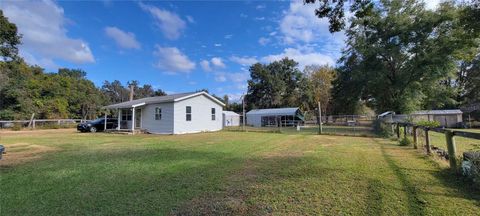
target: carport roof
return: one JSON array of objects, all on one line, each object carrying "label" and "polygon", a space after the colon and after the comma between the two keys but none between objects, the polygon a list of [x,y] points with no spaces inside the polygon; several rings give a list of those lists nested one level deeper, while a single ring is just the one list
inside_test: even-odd
[{"label": "carport roof", "polygon": [[460,114],[464,113],[460,110],[458,109],[455,109],[451,110],[424,110],[413,112],[412,115],[448,115],[456,114]]},{"label": "carport roof", "polygon": [[296,115],[296,114],[299,109],[298,107],[295,107],[291,108],[280,108],[262,109],[254,109],[248,112],[247,113],[247,114],[256,115]]},{"label": "carport roof", "polygon": [[131,108],[141,106],[148,104],[164,103],[178,101],[202,94],[206,96],[223,106],[225,105],[220,101],[207,93],[202,91],[203,92],[193,92],[174,94],[163,96],[149,97],[130,101],[109,105],[102,108],[109,109],[114,109]]}]

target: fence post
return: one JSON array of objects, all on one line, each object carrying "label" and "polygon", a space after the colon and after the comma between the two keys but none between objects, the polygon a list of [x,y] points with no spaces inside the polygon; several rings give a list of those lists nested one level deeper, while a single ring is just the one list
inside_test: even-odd
[{"label": "fence post", "polygon": [[412,133],[413,137],[413,142],[414,146],[413,144],[414,149],[417,149],[418,148],[417,143],[418,142],[417,139],[418,139],[417,134],[417,126],[413,126],[413,132],[412,130],[413,135]]},{"label": "fence post", "polygon": [[400,124],[398,123],[396,123],[396,133],[398,140],[400,137]]},{"label": "fence post", "polygon": [[403,127],[404,129],[404,133],[403,131],[404,135],[404,138],[407,139],[407,125],[403,125],[405,126]]},{"label": "fence post", "polygon": [[456,155],[456,147],[454,138],[454,134],[452,131],[448,130],[445,131],[445,132],[447,147],[448,151],[450,168],[453,170],[456,170],[457,166]]},{"label": "fence post", "polygon": [[427,150],[427,154],[430,155],[431,153],[430,141],[429,132],[429,128],[425,128],[424,131],[425,129],[425,141]]},{"label": "fence post", "polygon": [[37,120],[33,119],[32,126],[33,130],[34,129],[36,128],[36,121]]}]

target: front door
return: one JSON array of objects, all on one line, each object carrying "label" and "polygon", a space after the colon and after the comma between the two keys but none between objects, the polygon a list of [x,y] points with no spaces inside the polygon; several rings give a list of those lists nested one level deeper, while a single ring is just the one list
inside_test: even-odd
[{"label": "front door", "polygon": [[141,128],[142,111],[142,109],[136,109],[135,112],[135,128]]}]

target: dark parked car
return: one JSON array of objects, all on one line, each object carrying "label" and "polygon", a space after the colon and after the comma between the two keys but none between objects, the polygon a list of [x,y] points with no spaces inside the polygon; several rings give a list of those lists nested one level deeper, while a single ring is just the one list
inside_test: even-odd
[{"label": "dark parked car", "polygon": [[[86,122],[87,123],[81,123],[77,125],[77,130],[81,132],[92,132],[103,131],[104,129],[104,118],[101,118],[94,120]],[[117,126],[117,119],[113,119],[109,118],[107,120],[107,124],[106,128],[109,129],[115,129]]]}]

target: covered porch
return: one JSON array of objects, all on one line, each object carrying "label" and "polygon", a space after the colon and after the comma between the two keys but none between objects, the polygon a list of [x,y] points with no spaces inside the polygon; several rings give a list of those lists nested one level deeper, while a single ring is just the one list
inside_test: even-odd
[{"label": "covered porch", "polygon": [[105,119],[107,119],[107,113],[116,114],[117,118],[117,123],[115,128],[109,129],[106,128],[106,120],[105,123],[105,132],[109,132],[130,133],[134,134],[137,133],[142,132],[142,119],[143,109],[145,105],[145,102],[139,103],[132,103],[133,101],[128,101],[130,102],[125,102],[111,105],[103,107],[107,110],[105,113]]}]

